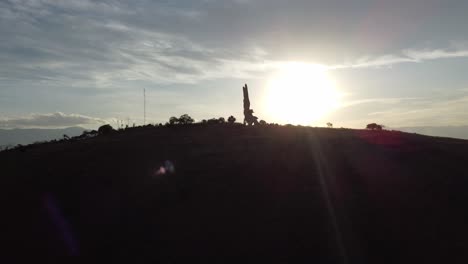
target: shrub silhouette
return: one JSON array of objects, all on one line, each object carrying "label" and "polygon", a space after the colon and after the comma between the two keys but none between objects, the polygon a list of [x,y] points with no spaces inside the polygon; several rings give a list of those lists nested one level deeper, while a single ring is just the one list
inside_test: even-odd
[{"label": "shrub silhouette", "polygon": [[259,123],[261,125],[267,125],[267,122],[264,120],[260,120]]},{"label": "shrub silhouette", "polygon": [[234,124],[236,120],[236,118],[235,117],[231,115],[230,117],[229,115],[228,122],[230,124]]},{"label": "shrub silhouette", "polygon": [[90,131],[84,130],[86,131],[83,131],[81,135],[77,137],[79,139],[83,139],[96,136],[97,134],[98,136],[98,131],[94,130]]},{"label": "shrub silhouette", "polygon": [[179,119],[176,117],[170,117],[169,122],[169,124],[174,125],[179,123]]},{"label": "shrub silhouette", "polygon": [[210,118],[212,119],[207,120],[207,124],[219,124],[219,119],[214,118]]},{"label": "shrub silhouette", "polygon": [[218,123],[221,124],[225,123],[226,122],[224,118],[225,117],[222,117],[218,118]]},{"label": "shrub silhouette", "polygon": [[178,123],[182,125],[185,125],[194,123],[195,120],[187,114],[184,114],[180,116],[178,120]]},{"label": "shrub silhouette", "polygon": [[384,125],[380,125],[375,123],[371,123],[367,125],[366,128],[366,129],[373,130],[382,130],[383,126]]},{"label": "shrub silhouette", "polygon": [[100,126],[98,129],[98,134],[101,135],[106,135],[111,134],[114,130],[111,125],[107,124],[106,125]]}]

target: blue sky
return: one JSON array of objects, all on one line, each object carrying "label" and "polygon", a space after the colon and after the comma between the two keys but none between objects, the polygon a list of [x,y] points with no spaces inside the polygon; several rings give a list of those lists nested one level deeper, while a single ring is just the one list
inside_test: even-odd
[{"label": "blue sky", "polygon": [[370,122],[379,122],[391,127],[468,125],[468,28],[468,1],[400,0],[392,1],[348,0],[304,1],[251,0],[211,1],[103,1],[1,0],[0,6],[0,128],[25,127],[62,127],[75,125],[94,127],[107,122],[115,126],[115,119],[130,119],[130,123],[143,123],[142,88],[147,92],[147,120],[154,123],[165,122],[170,116],[188,113],[196,119],[233,115],[242,119],[242,85],[249,83],[252,105],[258,117],[264,115],[261,102],[268,80],[277,70],[275,65],[292,61],[325,65],[342,93],[341,106],[314,124],[322,126],[329,120],[337,126],[361,128]]}]

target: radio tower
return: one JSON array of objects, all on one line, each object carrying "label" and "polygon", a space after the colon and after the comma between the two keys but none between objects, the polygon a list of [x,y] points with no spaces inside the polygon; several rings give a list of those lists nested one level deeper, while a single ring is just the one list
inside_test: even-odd
[{"label": "radio tower", "polygon": [[146,98],[145,87],[143,91],[144,103],[144,125],[146,125]]}]

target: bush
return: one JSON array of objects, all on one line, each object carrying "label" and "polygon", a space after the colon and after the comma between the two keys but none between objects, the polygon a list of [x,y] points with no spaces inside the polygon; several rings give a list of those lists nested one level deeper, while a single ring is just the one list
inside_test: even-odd
[{"label": "bush", "polygon": [[101,135],[106,135],[111,134],[114,130],[111,125],[107,124],[105,125],[104,125],[98,128],[98,134]]},{"label": "bush", "polygon": [[76,138],[80,139],[87,138],[96,136],[97,134],[98,136],[98,131],[94,130],[90,131],[85,130],[81,135]]},{"label": "bush", "polygon": [[261,125],[267,125],[267,122],[264,120],[260,120],[259,123]]},{"label": "bush", "polygon": [[236,120],[236,118],[235,117],[231,115],[230,117],[229,115],[228,122],[230,124],[234,124]]},{"label": "bush", "polygon": [[219,119],[214,118],[210,118],[212,119],[207,120],[207,124],[218,124],[219,123]]}]

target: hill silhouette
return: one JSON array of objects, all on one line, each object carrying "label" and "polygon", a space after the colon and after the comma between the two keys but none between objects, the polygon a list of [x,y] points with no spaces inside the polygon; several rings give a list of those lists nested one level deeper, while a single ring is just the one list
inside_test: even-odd
[{"label": "hill silhouette", "polygon": [[3,237],[8,243],[9,252],[32,253],[40,255],[134,255],[169,261],[185,256],[264,256],[276,262],[300,258],[318,263],[445,263],[452,259],[463,260],[467,257],[468,213],[468,179],[466,169],[468,162],[468,141],[424,136],[399,132],[317,128],[269,125],[254,127],[225,124],[136,128],[78,141],[39,145],[0,153],[3,194],[7,203],[3,213]]}]

